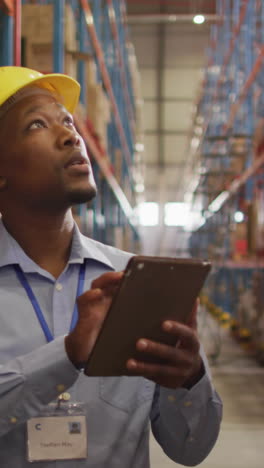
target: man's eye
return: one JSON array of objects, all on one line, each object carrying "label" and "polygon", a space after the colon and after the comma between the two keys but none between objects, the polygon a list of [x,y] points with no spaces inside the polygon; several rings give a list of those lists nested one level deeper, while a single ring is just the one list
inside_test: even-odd
[{"label": "man's eye", "polygon": [[44,121],[43,120],[37,119],[38,120],[34,120],[28,127],[29,130],[33,129],[46,127],[46,125]]},{"label": "man's eye", "polygon": [[66,125],[74,126],[74,123],[72,117],[68,116],[66,116],[64,120],[64,123],[66,123]]}]

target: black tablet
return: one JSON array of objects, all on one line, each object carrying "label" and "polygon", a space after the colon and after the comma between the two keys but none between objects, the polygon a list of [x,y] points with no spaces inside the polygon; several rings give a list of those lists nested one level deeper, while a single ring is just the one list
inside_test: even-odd
[{"label": "black tablet", "polygon": [[157,360],[136,350],[136,343],[139,338],[145,338],[175,346],[175,338],[161,329],[161,323],[168,319],[184,322],[188,320],[198,296],[211,267],[210,263],[206,261],[189,259],[140,256],[134,256],[129,261],[119,288],[113,300],[104,323],[85,368],[85,374],[92,376],[108,376],[129,375],[126,365],[127,359],[132,358],[140,359],[149,362],[157,362]]}]

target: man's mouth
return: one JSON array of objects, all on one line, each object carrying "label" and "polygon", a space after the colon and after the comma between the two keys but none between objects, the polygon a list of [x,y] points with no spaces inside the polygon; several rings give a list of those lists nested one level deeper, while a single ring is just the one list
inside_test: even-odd
[{"label": "man's mouth", "polygon": [[74,153],[66,163],[64,167],[66,169],[73,166],[81,166],[85,165],[88,166],[88,159],[85,157],[80,153]]},{"label": "man's mouth", "polygon": [[73,176],[89,176],[90,172],[90,164],[88,158],[80,153],[81,152],[75,152],[67,161],[64,166],[64,169],[68,171],[67,172]]}]

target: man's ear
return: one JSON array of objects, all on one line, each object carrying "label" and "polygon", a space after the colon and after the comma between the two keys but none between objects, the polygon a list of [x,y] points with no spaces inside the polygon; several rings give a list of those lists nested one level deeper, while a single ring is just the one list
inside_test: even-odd
[{"label": "man's ear", "polygon": [[7,182],[6,178],[5,178],[1,176],[0,177],[0,191],[3,191],[7,186]]}]

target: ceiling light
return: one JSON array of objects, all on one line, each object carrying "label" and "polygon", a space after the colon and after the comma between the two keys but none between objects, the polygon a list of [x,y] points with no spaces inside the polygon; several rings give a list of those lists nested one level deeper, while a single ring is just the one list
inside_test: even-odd
[{"label": "ceiling light", "polygon": [[200,141],[201,140],[197,137],[193,137],[191,140],[191,148],[195,150],[199,147]]},{"label": "ceiling light", "polygon": [[143,193],[145,189],[144,184],[142,183],[137,183],[135,186],[135,191],[138,193]]},{"label": "ceiling light", "polygon": [[193,18],[193,23],[197,24],[201,24],[204,23],[205,19],[206,18],[202,15],[195,15]]},{"label": "ceiling light", "polygon": [[138,152],[143,152],[144,150],[144,144],[139,142],[135,144],[135,150]]},{"label": "ceiling light", "polygon": [[240,211],[236,211],[234,215],[234,219],[236,223],[240,223],[244,221],[244,214]]}]

